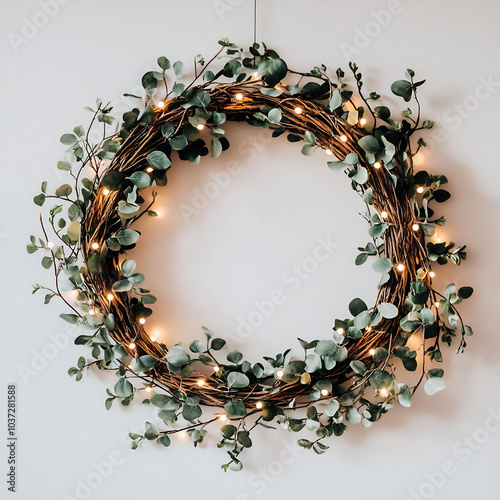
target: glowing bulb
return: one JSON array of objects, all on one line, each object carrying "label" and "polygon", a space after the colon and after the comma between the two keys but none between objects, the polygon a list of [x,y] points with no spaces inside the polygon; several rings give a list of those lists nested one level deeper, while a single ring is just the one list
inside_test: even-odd
[{"label": "glowing bulb", "polygon": [[111,293],[107,295],[107,297],[108,301],[112,301],[114,297],[113,294],[112,295]]},{"label": "glowing bulb", "polygon": [[369,327],[366,327],[366,332],[370,332],[372,330],[371,326],[367,326]]},{"label": "glowing bulb", "polygon": [[366,124],[367,122],[368,121],[364,118],[361,118],[360,121],[360,125],[362,125],[362,126]]},{"label": "glowing bulb", "polygon": [[214,372],[217,372],[215,373],[219,372],[220,368],[219,366],[214,366]]},{"label": "glowing bulb", "polygon": [[440,304],[437,300],[434,304],[436,308],[439,308]]},{"label": "glowing bulb", "polygon": [[54,243],[50,241],[47,243],[47,247],[49,248],[53,248],[54,247]]},{"label": "glowing bulb", "polygon": [[436,274],[434,271],[430,271],[429,274],[430,277],[433,278],[437,275]]},{"label": "glowing bulb", "polygon": [[163,101],[159,101],[157,104],[157,107],[161,108],[164,107],[165,103]]},{"label": "glowing bulb", "polygon": [[148,386],[145,388],[146,392],[149,392],[147,393],[151,392],[152,388],[149,386]]},{"label": "glowing bulb", "polygon": [[263,407],[263,403],[259,401],[259,402],[256,403],[256,408],[258,409],[262,409]]},{"label": "glowing bulb", "polygon": [[294,111],[296,114],[300,114],[302,113],[302,109],[299,107],[295,107]]},{"label": "glowing bulb", "polygon": [[400,272],[402,272],[405,268],[404,264],[401,263],[397,265],[397,270]]},{"label": "glowing bulb", "polygon": [[373,167],[377,169],[381,168],[381,163],[379,162],[375,162],[373,165]]},{"label": "glowing bulb", "polygon": [[254,72],[253,75],[254,78],[257,78],[258,76],[258,72]]},{"label": "glowing bulb", "polygon": [[326,389],[322,389],[320,392],[322,396],[327,396],[329,393],[330,392]]},{"label": "glowing bulb", "polygon": [[134,344],[133,342],[129,344],[129,348],[131,349],[135,349],[136,346],[135,343]]},{"label": "glowing bulb", "polygon": [[235,99],[241,101],[243,99],[243,95],[241,93],[237,93],[239,94],[236,94]]},{"label": "glowing bulb", "polygon": [[91,249],[97,250],[99,248],[99,244],[97,243],[92,243],[91,247],[93,248]]},{"label": "glowing bulb", "polygon": [[376,352],[375,349],[374,350],[373,348],[369,350],[369,353],[371,356],[375,355]]},{"label": "glowing bulb", "polygon": [[418,231],[420,227],[419,224],[415,223],[412,225],[412,229],[415,231]]},{"label": "glowing bulb", "polygon": [[442,241],[440,237],[437,237],[436,240],[438,243],[442,243],[440,242]]},{"label": "glowing bulb", "polygon": [[424,192],[424,188],[420,186],[421,187],[418,187],[416,191],[420,194]]},{"label": "glowing bulb", "polygon": [[109,189],[104,189],[103,191],[103,195],[105,195],[105,196],[109,195],[110,192]]},{"label": "glowing bulb", "polygon": [[227,416],[224,414],[223,414],[219,416],[219,418],[221,421],[225,421],[227,420]]},{"label": "glowing bulb", "polygon": [[347,142],[347,140],[348,140],[346,135],[342,135],[340,138],[341,141],[343,142]]},{"label": "glowing bulb", "polygon": [[344,333],[344,329],[343,328],[339,328],[335,331],[341,335],[345,334]]},{"label": "glowing bulb", "polygon": [[283,370],[279,369],[281,370],[279,370],[276,372],[276,376],[281,379],[284,374]]},{"label": "glowing bulb", "polygon": [[201,131],[202,130],[204,129],[204,125],[202,124],[198,124],[196,127],[197,129]]},{"label": "glowing bulb", "polygon": [[95,311],[94,310],[90,310],[89,313],[89,315],[93,316],[95,313]]},{"label": "glowing bulb", "polygon": [[327,149],[325,152],[326,154],[330,156],[334,154],[333,153],[330,149]]},{"label": "glowing bulb", "polygon": [[154,169],[152,167],[148,167],[146,170],[147,173],[149,173],[153,172]]},{"label": "glowing bulb", "polygon": [[379,390],[381,396],[387,396],[388,392],[387,389],[383,388],[381,390],[380,388],[380,392]]},{"label": "glowing bulb", "polygon": [[205,381],[201,379],[197,381],[197,385],[200,387],[201,387],[205,385]]},{"label": "glowing bulb", "polygon": [[187,437],[187,433],[184,431],[182,431],[178,433],[179,437],[182,439],[186,438]]},{"label": "glowing bulb", "polygon": [[156,341],[156,340],[155,336],[150,336],[150,340],[154,342]]},{"label": "glowing bulb", "polygon": [[388,213],[386,211],[382,211],[381,214],[382,218],[386,218],[388,217]]},{"label": "glowing bulb", "polygon": [[143,325],[145,324],[146,320],[145,318],[140,318],[139,321],[140,324]]}]

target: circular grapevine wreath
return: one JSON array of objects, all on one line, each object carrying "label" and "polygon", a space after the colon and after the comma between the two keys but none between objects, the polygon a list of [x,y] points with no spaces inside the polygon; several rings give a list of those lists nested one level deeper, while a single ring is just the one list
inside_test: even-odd
[{"label": "circular grapevine wreath", "polygon": [[[119,378],[105,403],[108,410],[115,399],[127,406],[141,389],[149,393],[143,402],[156,406],[163,429],[147,421],[144,435],[131,434],[133,449],[146,439],[169,446],[171,433],[186,431],[197,446],[207,435],[206,425],[222,420],[220,446],[225,448],[231,459],[221,467],[238,471],[242,466],[239,456],[243,449],[252,445],[250,431],[258,425],[268,426],[273,420],[294,433],[305,427],[316,437],[298,440],[300,445],[322,454],[327,447],[322,439],[343,433],[346,422],[372,425],[397,402],[410,407],[412,394],[425,378],[425,390],[430,395],[444,388],[443,369],[425,367],[424,357],[441,362],[441,343],[450,345],[457,331],[461,336],[458,352],[466,346],[464,336],[472,334],[472,329],[464,324],[455,306],[473,293],[471,288],[449,285],[441,294],[433,288],[433,264],[459,263],[466,258],[465,247],[431,240],[436,226],[445,224],[445,218],[435,216],[429,203],[445,201],[451,195],[441,187],[448,181],[445,176],[413,171],[413,157],[425,143],[420,137],[413,145],[413,134],[433,126],[432,121],[421,122],[417,90],[424,81],[415,82],[413,70],[407,70],[407,79],[394,82],[392,93],[416,104],[416,115],[408,108],[397,119],[386,106],[374,106],[380,96],[373,91],[367,98],[362,91],[362,76],[351,62],[358,98],[349,89],[339,68],[334,82],[323,65],[303,74],[290,69],[274,50],[254,43],[249,54],[224,39],[218,52],[207,64],[200,55],[195,60],[195,79],[188,86],[180,82],[185,66],[177,61],[172,68],[177,80],[170,88],[171,63],[164,56],[158,59],[159,70],[144,74],[145,105],[125,113],[116,133],[108,134],[112,108],[99,100],[88,131],[79,126],[60,140],[68,147],[65,160],[58,163],[58,168],[69,173],[73,185],[64,184],[48,195],[46,181],[34,202],[41,207],[47,199],[57,199],[42,222],[43,238],[31,237],[27,252],[43,251],[42,267],[55,270],[55,289],[34,284],[34,291],[46,289],[46,304],[55,296],[62,298],[74,311],[60,316],[67,321],[91,329],[74,342],[92,347],[92,361],[82,357],[68,372],[79,380],[90,365],[117,373]],[[333,157],[327,166],[346,173],[365,204],[370,240],[355,259],[358,266],[373,256],[372,268],[381,274],[376,303],[370,308],[358,297],[349,303],[350,318],[335,320],[331,339],[299,340],[304,353],[301,358],[294,357],[291,350],[252,365],[236,350],[229,350],[222,339],[203,326],[204,341],[194,340],[187,349],[180,345],[167,348],[148,334],[145,324],[156,298],[140,285],[145,276],[135,271],[136,263],[121,257],[137,245],[140,234],[132,226],[142,215],[156,216],[151,207],[158,194],[153,189],[151,203],[146,203],[143,189],[165,185],[171,162],[177,157],[197,164],[205,154],[216,158],[230,146],[222,128],[225,121],[243,121],[253,126],[268,127],[275,138],[285,133],[290,142],[303,141],[302,154],[310,155],[320,148]],[[412,388],[396,380],[395,369],[422,370],[420,380]],[[89,131],[98,124],[103,137],[92,145]],[[415,351],[406,346],[409,337],[418,335],[420,348]],[[72,299],[59,285],[62,279],[74,290]],[[227,57],[216,73],[209,70]],[[48,225],[56,239],[49,241]],[[210,148],[203,139],[211,135]],[[423,361],[417,363],[419,349]]]}]

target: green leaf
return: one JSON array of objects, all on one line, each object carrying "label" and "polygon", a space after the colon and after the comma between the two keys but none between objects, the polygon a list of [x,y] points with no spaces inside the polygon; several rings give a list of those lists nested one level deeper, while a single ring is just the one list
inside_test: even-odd
[{"label": "green leaf", "polygon": [[170,159],[168,158],[166,154],[161,151],[153,151],[147,156],[147,160],[150,166],[158,170],[166,170],[170,167],[171,163]]},{"label": "green leaf", "polygon": [[392,383],[392,378],[391,374],[384,370],[375,370],[368,380],[370,384],[374,389],[379,390],[383,388],[387,389]]},{"label": "green leaf", "polygon": [[57,164],[57,168],[60,170],[66,171],[70,171],[71,170],[71,166],[69,162],[63,161],[59,161]]},{"label": "green leaf", "polygon": [[445,389],[445,384],[444,380],[440,377],[430,377],[427,381],[424,386],[424,391],[429,395],[433,395],[438,392],[444,389]]},{"label": "green leaf", "polygon": [[401,405],[405,407],[410,407],[411,405],[411,400],[412,396],[410,390],[406,384],[400,384],[399,387],[398,400]]},{"label": "green leaf", "polygon": [[73,220],[67,229],[67,235],[72,242],[76,242],[79,241],[81,233],[81,224],[78,220]]},{"label": "green leaf", "polygon": [[360,313],[367,310],[368,308],[366,304],[362,299],[356,298],[349,303],[349,310],[352,316],[354,317],[358,315]]},{"label": "green leaf", "polygon": [[43,256],[41,263],[43,268],[48,269],[52,267],[53,261],[51,257],[47,256],[45,256],[44,258]]},{"label": "green leaf", "polygon": [[330,112],[332,112],[340,106],[342,105],[342,98],[339,90],[335,89],[332,93],[332,95],[329,104],[329,108]]},{"label": "green leaf", "polygon": [[211,349],[212,349],[217,351],[223,348],[226,343],[227,342],[223,339],[219,338],[214,338],[211,342]]},{"label": "green leaf", "polygon": [[399,312],[397,307],[393,304],[389,303],[382,303],[377,306],[377,308],[382,317],[387,319],[391,319],[397,317]]},{"label": "green leaf", "polygon": [[75,314],[69,314],[63,313],[65,314],[60,314],[60,317],[67,322],[71,324],[75,324],[78,322],[79,318],[80,317]]},{"label": "green leaf", "polygon": [[388,258],[378,258],[372,265],[372,269],[377,272],[382,273],[387,273],[392,270],[393,265],[391,260]]},{"label": "green leaf", "polygon": [[367,369],[365,365],[362,361],[358,360],[355,360],[351,361],[350,366],[353,370],[356,373],[363,376],[365,374]]},{"label": "green leaf", "polygon": [[359,166],[355,175],[352,176],[351,179],[361,185],[367,182],[368,178],[368,172],[366,168],[362,166]]},{"label": "green leaf", "polygon": [[362,137],[358,142],[359,146],[363,148],[367,154],[376,154],[381,148],[380,144],[378,140],[375,136],[371,135],[369,135]]},{"label": "green leaf", "polygon": [[72,188],[69,184],[65,184],[57,188],[55,192],[56,196],[61,197],[68,197],[72,192]]},{"label": "green leaf", "polygon": [[282,59],[278,58],[279,59],[269,59],[266,63],[262,72],[263,79],[266,84],[271,87],[275,87],[286,75],[288,71],[287,65]]},{"label": "green leaf", "polygon": [[249,379],[245,374],[238,372],[230,372],[227,379],[229,388],[242,388],[246,387],[250,384],[250,380]]},{"label": "green leaf", "polygon": [[197,107],[201,108],[205,108],[210,102],[210,94],[207,92],[200,89],[197,89],[193,96],[189,99],[189,103]]},{"label": "green leaf", "polygon": [[188,142],[186,138],[182,135],[177,135],[179,136],[174,137],[170,140],[170,144],[173,150],[181,150],[185,148],[187,146]]},{"label": "green leaf", "polygon": [[239,364],[243,359],[243,354],[237,350],[233,349],[228,353],[227,358],[228,361],[234,364]]},{"label": "green leaf", "polygon": [[179,346],[173,346],[168,352],[166,356],[167,361],[173,366],[178,367],[186,365],[190,360],[190,356],[186,352],[183,347]]},{"label": "green leaf", "polygon": [[101,182],[102,186],[107,188],[112,191],[116,191],[120,190],[125,179],[125,175],[121,172],[117,171],[110,171],[103,177]]},{"label": "green leaf", "polygon": [[459,288],[457,293],[459,298],[463,299],[466,299],[470,297],[473,293],[473,288],[468,286],[467,286]]},{"label": "green leaf", "polygon": [[333,417],[336,413],[338,410],[340,406],[337,400],[332,400],[329,404],[325,409],[325,412],[327,416]]},{"label": "green leaf", "polygon": [[317,344],[315,348],[315,353],[321,356],[332,356],[337,352],[338,348],[337,344],[336,344],[331,340],[320,340]]},{"label": "green leaf", "polygon": [[121,269],[123,274],[128,277],[129,276],[135,271],[136,267],[136,262],[133,260],[124,260],[121,265]]},{"label": "green leaf", "polygon": [[280,109],[278,108],[274,108],[269,111],[268,116],[269,122],[273,124],[279,124],[282,118],[282,114]]},{"label": "green leaf", "polygon": [[117,396],[121,398],[125,398],[129,396],[133,393],[133,387],[131,383],[127,380],[124,378],[120,378],[114,387],[114,390]]},{"label": "green leaf", "polygon": [[163,445],[165,447],[166,447],[170,446],[171,442],[171,441],[168,435],[161,435],[156,441],[156,443]]},{"label": "green leaf", "polygon": [[134,185],[135,185],[139,188],[144,188],[150,186],[151,182],[151,179],[149,175],[144,172],[140,171],[135,171],[137,172],[132,173],[130,177],[130,179]]},{"label": "green leaf", "polygon": [[179,61],[176,61],[173,66],[176,78],[181,78],[184,74],[184,66],[183,62]]},{"label": "green leaf", "polygon": [[246,416],[246,407],[241,399],[232,399],[225,404],[224,407],[225,412],[229,418],[242,417]]},{"label": "green leaf", "polygon": [[252,442],[251,440],[249,431],[239,431],[237,434],[237,440],[242,446],[246,448],[250,448],[252,446]]},{"label": "green leaf", "polygon": [[170,69],[170,62],[166,57],[162,56],[157,59],[158,66],[159,65],[163,70],[167,70]]},{"label": "green leaf", "polygon": [[398,80],[391,85],[391,91],[397,96],[403,97],[406,102],[410,101],[412,94],[412,86],[410,82],[406,80]]},{"label": "green leaf", "polygon": [[38,206],[43,206],[44,202],[45,202],[46,196],[42,193],[41,193],[33,198],[33,202]]},{"label": "green leaf", "polygon": [[135,243],[136,243],[140,236],[138,232],[134,230],[126,229],[119,231],[116,235],[116,237],[119,243],[124,246],[129,246]]},{"label": "green leaf", "polygon": [[78,141],[78,138],[73,134],[63,134],[60,139],[60,142],[65,145],[70,146],[74,144]]},{"label": "green leaf", "polygon": [[133,370],[140,373],[148,371],[153,369],[157,365],[158,361],[155,357],[148,355],[143,355],[136,359],[133,365]]},{"label": "green leaf", "polygon": [[422,308],[419,312],[419,316],[422,321],[423,326],[424,325],[429,325],[435,322],[435,318],[434,314],[432,310],[428,308]]},{"label": "green leaf", "polygon": [[229,424],[225,424],[227,425],[222,426],[220,430],[223,437],[227,438],[225,439],[230,439],[236,433],[237,429],[234,425]]},{"label": "green leaf", "polygon": [[199,418],[202,414],[202,410],[200,406],[198,405],[185,405],[183,408],[182,415],[184,419],[190,422],[192,422]]},{"label": "green leaf", "polygon": [[130,291],[132,288],[132,283],[127,279],[123,279],[125,280],[120,280],[113,283],[112,287],[112,291],[119,292],[123,292]]},{"label": "green leaf", "polygon": [[214,136],[211,140],[211,146],[210,150],[212,159],[213,158],[215,158],[219,157],[223,150],[222,144],[221,143],[219,139],[215,137]]},{"label": "green leaf", "polygon": [[205,350],[204,344],[200,341],[198,340],[194,340],[189,346],[190,351],[194,353],[203,353]]}]

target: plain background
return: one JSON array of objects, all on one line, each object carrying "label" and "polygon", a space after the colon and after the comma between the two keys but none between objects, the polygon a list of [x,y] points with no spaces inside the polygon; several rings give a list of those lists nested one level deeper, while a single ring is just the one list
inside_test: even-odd
[{"label": "plain background", "polygon": [[[113,101],[120,113],[135,102],[121,99],[122,93],[136,90],[142,75],[162,55],[188,63],[198,52],[209,58],[217,49],[217,40],[224,36],[245,47],[252,42],[252,2],[248,0],[196,1],[70,0],[58,5],[44,18],[41,0],[2,1],[1,32],[1,187],[0,208],[2,383],[0,400],[5,404],[7,383],[18,384],[18,492],[12,497],[26,499],[176,497],[238,500],[312,497],[356,499],[432,498],[462,500],[498,498],[499,423],[498,368],[498,254],[499,172],[497,155],[500,67],[499,2],[380,0],[346,2],[262,0],[258,14],[258,38],[277,50],[294,69],[306,70],[324,62],[332,73],[354,59],[364,74],[367,91],[376,90],[393,109],[404,109],[404,101],[390,97],[390,84],[410,68],[427,81],[420,93],[425,118],[436,120],[437,126],[425,136],[430,148],[419,157],[419,167],[448,176],[452,199],[440,208],[449,222],[438,234],[444,240],[468,244],[469,257],[462,267],[438,268],[437,286],[452,282],[475,287],[474,297],[460,308],[475,332],[464,355],[456,356],[453,349],[445,351],[446,391],[430,398],[420,390],[411,409],[396,408],[370,429],[352,426],[342,438],[330,440],[331,449],[322,457],[292,448],[297,436],[282,430],[260,432],[244,458],[245,470],[225,475],[219,468],[227,456],[210,441],[199,450],[178,438],[169,450],[146,443],[138,452],[129,451],[126,435],[152,416],[150,410],[140,405],[105,412],[105,388],[114,385],[113,377],[93,372],[78,384],[65,373],[83,351],[71,344],[75,335],[57,318],[64,305],[43,306],[42,297],[29,295],[32,282],[50,283],[50,273],[39,266],[40,255],[28,256],[25,249],[29,234],[38,234],[38,209],[31,201],[45,178],[53,189],[63,182],[54,166],[64,152],[59,136],[90,119],[84,108],[98,97]],[[347,317],[347,303],[356,295],[373,302],[377,278],[367,266],[359,269],[353,264],[357,246],[367,243],[366,227],[359,214],[364,208],[342,174],[329,172],[323,152],[307,158],[300,155],[300,146],[262,136],[258,129],[235,125],[226,127],[233,147],[217,161],[203,160],[200,165],[176,164],[158,201],[162,216],[141,226],[144,235],[134,256],[159,300],[148,326],[166,344],[200,338],[203,323],[225,337],[235,333],[239,318],[247,318],[277,288],[286,298],[246,339],[231,342],[253,359],[297,345],[296,338],[328,338],[334,317]],[[294,288],[282,276],[312,255],[320,237],[336,243],[332,254]],[[214,192],[215,175],[226,182],[187,222],[180,207],[193,204],[201,191]],[[238,175],[223,176],[232,160],[240,165]],[[6,427],[4,410],[0,418],[0,436]],[[2,451],[0,470],[6,470],[6,457]],[[40,25],[30,32],[25,26],[32,21]],[[9,498],[2,480],[0,497]],[[101,463],[114,459],[113,471]],[[92,484],[87,492],[80,481]]]}]

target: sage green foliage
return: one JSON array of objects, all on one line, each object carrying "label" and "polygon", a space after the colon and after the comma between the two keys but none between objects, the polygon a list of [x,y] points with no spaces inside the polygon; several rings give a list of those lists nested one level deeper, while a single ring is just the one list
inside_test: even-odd
[{"label": "sage green foliage", "polygon": [[[305,429],[316,438],[299,440],[298,445],[322,455],[328,447],[322,440],[343,434],[347,423],[371,426],[397,402],[408,408],[418,384],[412,388],[395,378],[398,365],[412,372],[421,366],[425,392],[431,396],[444,388],[443,371],[432,364],[417,363],[418,353],[406,345],[411,335],[422,335],[424,344],[419,353],[435,363],[442,362],[442,345],[450,345],[459,334],[458,353],[466,347],[465,337],[474,333],[458,313],[457,304],[473,295],[472,287],[450,285],[442,293],[430,288],[421,269],[413,279],[403,310],[388,302],[369,307],[360,297],[349,302],[349,317],[336,319],[330,339],[299,340],[303,353],[297,357],[290,349],[253,364],[207,327],[202,327],[203,338],[169,348],[157,343],[164,355],[159,359],[145,354],[134,359],[111,338],[117,322],[86,281],[86,275],[101,273],[104,265],[136,245],[141,234],[131,227],[143,214],[157,215],[151,208],[157,197],[156,186],[164,186],[174,157],[197,164],[203,156],[219,157],[230,146],[222,126],[226,120],[224,113],[209,109],[211,88],[219,81],[248,82],[256,72],[261,81],[259,91],[268,96],[295,95],[320,106],[354,127],[363,116],[370,116],[374,124],[358,142],[360,150],[328,163],[330,170],[345,172],[366,206],[370,241],[357,249],[356,266],[370,260],[373,271],[381,274],[379,286],[395,278],[394,264],[384,253],[384,235],[391,225],[372,209],[373,189],[365,187],[370,175],[366,165],[379,162],[387,175],[418,207],[420,229],[429,237],[446,219],[433,211],[450,197],[445,176],[414,171],[412,158],[426,143],[421,137],[414,144],[413,135],[434,125],[429,119],[421,123],[417,91],[424,81],[414,81],[414,72],[408,69],[406,78],[391,85],[392,93],[417,107],[416,119],[408,107],[400,117],[386,106],[373,106],[380,97],[375,91],[364,97],[362,76],[355,64],[350,64],[362,106],[355,107],[343,70],[338,69],[333,80],[324,64],[304,73],[289,73],[286,61],[264,44],[253,44],[247,53],[224,38],[217,56],[207,63],[200,54],[195,59],[195,79],[189,84],[180,81],[187,69],[180,60],[172,64],[164,55],[158,58],[158,71],[148,71],[141,80],[145,95],[143,105],[124,113],[116,132],[110,131],[112,107],[98,99],[90,123],[102,130],[102,140],[96,144],[88,144],[88,131],[79,125],[59,139],[67,151],[57,167],[68,174],[68,182],[49,190],[45,181],[33,203],[47,210],[42,219],[42,237],[31,236],[26,250],[31,254],[41,252],[41,266],[55,274],[56,284],[51,288],[36,284],[32,292],[45,291],[45,304],[55,296],[66,302],[72,312],[61,314],[62,319],[83,329],[74,344],[89,347],[91,358],[80,357],[68,373],[79,381],[90,366],[117,374],[113,389],[107,389],[106,409],[110,409],[115,399],[127,407],[140,391],[147,388],[150,393],[142,402],[153,405],[165,427],[160,428],[147,421],[143,434],[129,433],[134,450],[145,440],[169,447],[172,434],[185,430],[196,447],[208,436],[207,425],[219,419],[189,390],[170,390],[155,381],[154,372],[160,362],[179,378],[213,377],[230,398],[218,412],[227,416],[227,423],[221,427],[218,447],[226,451],[230,460],[222,466],[223,470],[241,471],[240,453],[253,445],[251,432],[256,426],[273,427],[276,423],[293,433]],[[187,121],[178,127],[166,122],[160,130],[165,143],[147,155],[146,163],[128,176],[116,170],[105,170],[135,127],[149,128],[155,119],[154,102],[160,96],[165,101],[175,99],[186,109]],[[104,187],[117,197],[118,223],[99,248],[92,248],[86,263],[82,258],[81,237],[88,209]],[[145,280],[133,260],[124,258],[117,271],[112,293],[128,297],[131,317],[137,322],[153,313],[148,306],[157,300],[149,289],[138,286]],[[391,345],[377,345],[369,359],[349,360],[349,346],[386,319],[400,323]],[[264,395],[260,407],[241,396],[240,389],[272,395],[278,393],[283,384],[303,384],[308,395],[278,406]],[[449,260],[458,266],[466,258],[465,245],[427,242],[428,263],[444,266]],[[274,137],[286,132],[280,107],[264,107],[247,118],[249,125],[272,128]],[[287,133],[289,142],[303,141],[302,154],[311,156],[319,146],[313,130],[300,135]],[[332,385],[327,375],[340,364],[351,375],[349,384]],[[72,285],[76,299],[71,301],[60,291],[59,282],[62,277]],[[140,190],[152,188],[153,202],[147,206]],[[197,127],[207,128],[211,142],[207,146]],[[88,166],[95,172],[92,179],[81,177]],[[295,409],[307,407],[306,414]]]}]

